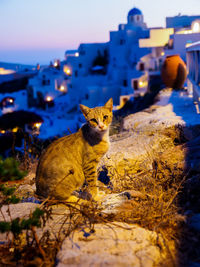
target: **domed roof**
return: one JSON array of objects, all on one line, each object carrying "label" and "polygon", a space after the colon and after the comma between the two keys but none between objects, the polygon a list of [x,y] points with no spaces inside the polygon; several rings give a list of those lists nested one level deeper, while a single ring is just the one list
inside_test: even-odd
[{"label": "domed roof", "polygon": [[130,10],[128,14],[128,16],[141,15],[142,15],[142,13],[138,8],[134,8]]}]

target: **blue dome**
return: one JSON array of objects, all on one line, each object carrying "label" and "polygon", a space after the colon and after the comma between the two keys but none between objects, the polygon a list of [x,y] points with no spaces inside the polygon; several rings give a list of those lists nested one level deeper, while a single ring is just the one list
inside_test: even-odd
[{"label": "blue dome", "polygon": [[138,8],[134,8],[130,10],[128,14],[128,16],[141,15],[142,15],[142,13]]}]

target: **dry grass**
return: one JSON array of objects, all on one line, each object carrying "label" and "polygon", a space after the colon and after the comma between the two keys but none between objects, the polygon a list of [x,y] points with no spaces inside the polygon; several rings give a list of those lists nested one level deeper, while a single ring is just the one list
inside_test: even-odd
[{"label": "dry grass", "polygon": [[[183,262],[188,260],[186,251],[182,252],[181,248],[182,244],[183,236],[187,235],[188,231],[185,223],[187,218],[184,214],[184,208],[180,204],[180,196],[185,189],[184,189],[186,181],[192,176],[190,170],[186,170],[186,152],[184,144],[192,138],[198,136],[199,131],[199,127],[192,129],[187,129],[178,125],[162,130],[161,134],[165,135],[171,139],[173,145],[169,147],[167,151],[152,154],[150,151],[149,158],[153,159],[152,169],[142,168],[138,162],[124,162],[124,170],[122,162],[111,171],[114,173],[114,180],[111,179],[114,193],[115,192],[129,191],[132,198],[118,208],[118,213],[111,219],[122,221],[129,223],[135,223],[149,230],[156,231],[159,235],[160,233],[165,241],[164,245],[168,252],[168,257],[172,260],[163,266],[184,266]],[[184,247],[186,242],[184,241]],[[133,188],[134,190],[132,195]]]},{"label": "dry grass", "polygon": [[[6,265],[15,266],[13,260],[18,259],[19,266],[26,266],[23,264],[28,264],[32,266],[41,266],[42,262],[46,264],[45,266],[54,266],[56,254],[60,249],[64,239],[72,235],[75,230],[82,228],[89,229],[88,234],[92,233],[95,229],[95,223],[108,223],[112,226],[116,221],[120,221],[132,224],[137,224],[149,230],[157,232],[162,238],[162,243],[159,238],[156,244],[162,250],[167,251],[163,266],[177,266],[180,264],[178,258],[182,258],[188,260],[184,250],[180,250],[181,243],[180,239],[187,235],[191,235],[190,231],[184,228],[185,218],[181,213],[181,209],[179,205],[179,197],[189,173],[184,173],[184,160],[185,156],[181,146],[176,146],[184,143],[189,139],[182,127],[178,126],[169,128],[161,133],[169,137],[173,142],[174,146],[165,152],[149,155],[153,160],[152,170],[142,169],[140,164],[136,162],[126,162],[120,166],[116,166],[112,169],[115,173],[115,180],[111,180],[113,188],[112,192],[118,192],[128,191],[131,197],[131,199],[122,204],[118,209],[117,213],[109,215],[103,213],[101,205],[91,201],[81,201],[74,203],[61,202],[49,199],[42,203],[41,207],[45,212],[45,216],[43,219],[43,232],[29,238],[32,242],[25,243],[25,247],[15,248],[15,252],[8,255]],[[121,126],[121,120],[115,120],[113,128],[113,133],[118,132]],[[69,212],[56,214],[54,207],[61,206]],[[54,223],[54,216],[60,216],[60,220],[58,224]],[[3,257],[4,253],[9,249],[3,252],[1,262],[5,264]],[[45,229],[47,224],[51,231]],[[26,239],[30,232],[26,232]],[[47,255],[51,255],[50,259]],[[37,235],[39,236],[37,242]]]}]

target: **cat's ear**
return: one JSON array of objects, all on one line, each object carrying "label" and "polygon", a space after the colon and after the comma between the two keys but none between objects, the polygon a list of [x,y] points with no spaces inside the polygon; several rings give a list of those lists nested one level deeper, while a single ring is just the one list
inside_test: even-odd
[{"label": "cat's ear", "polygon": [[79,105],[82,112],[85,117],[87,117],[88,114],[90,110],[90,108],[84,105],[81,104]]},{"label": "cat's ear", "polygon": [[110,110],[108,111],[112,111],[113,107],[113,100],[111,97],[106,103],[104,106],[106,108]]}]

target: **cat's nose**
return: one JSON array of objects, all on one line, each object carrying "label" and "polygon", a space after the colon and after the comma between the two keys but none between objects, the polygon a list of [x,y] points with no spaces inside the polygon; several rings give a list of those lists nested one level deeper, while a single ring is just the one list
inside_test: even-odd
[{"label": "cat's nose", "polygon": [[98,126],[100,127],[98,128],[103,129],[104,127],[104,125],[102,124]]}]

